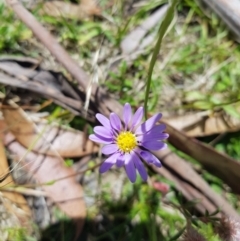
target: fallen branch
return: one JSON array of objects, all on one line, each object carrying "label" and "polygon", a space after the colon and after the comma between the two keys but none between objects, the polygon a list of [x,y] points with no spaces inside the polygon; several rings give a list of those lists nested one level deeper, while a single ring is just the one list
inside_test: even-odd
[{"label": "fallen branch", "polygon": [[[22,4],[16,0],[7,0],[8,5],[9,5],[20,19],[31,29],[34,34],[50,52],[54,56],[58,62],[62,64],[74,78],[78,81],[80,89],[86,90],[89,81],[89,77],[69,55],[65,50],[49,32],[44,28],[28,10],[24,8]],[[102,113],[107,112],[109,113],[109,109],[114,109],[116,113],[120,113],[122,109],[121,105],[116,101],[110,98],[106,92],[101,89],[99,89],[95,86],[93,86],[92,91],[93,100],[98,107],[98,108]]]}]

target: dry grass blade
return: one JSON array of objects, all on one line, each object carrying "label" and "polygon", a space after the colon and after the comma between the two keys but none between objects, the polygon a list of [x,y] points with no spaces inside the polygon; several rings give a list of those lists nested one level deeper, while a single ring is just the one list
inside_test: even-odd
[{"label": "dry grass blade", "polygon": [[0,186],[1,198],[2,201],[6,208],[17,217],[19,218],[23,225],[29,224],[28,223],[31,216],[31,212],[25,199],[20,193],[9,192],[5,192],[1,187],[5,187],[14,185],[14,181],[10,173],[8,174],[9,170],[8,163],[6,158],[5,151],[2,141],[1,139],[0,142],[0,176],[2,180]]},{"label": "dry grass blade", "polygon": [[41,190],[38,190],[26,188],[21,186],[17,187],[10,187],[4,186],[4,187],[0,189],[5,192],[10,192],[19,194],[23,194],[27,196],[32,196],[39,197],[41,196],[48,197],[47,193]]}]

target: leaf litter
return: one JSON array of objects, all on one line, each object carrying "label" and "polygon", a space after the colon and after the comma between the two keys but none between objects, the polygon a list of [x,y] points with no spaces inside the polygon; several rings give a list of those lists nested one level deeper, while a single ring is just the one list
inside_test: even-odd
[{"label": "leaf litter", "polygon": [[[5,145],[10,152],[14,157],[15,163],[13,168],[18,169],[24,168],[28,173],[36,182],[36,186],[42,189],[53,202],[69,217],[76,221],[77,225],[77,231],[80,232],[86,216],[86,210],[84,198],[84,193],[81,185],[76,182],[75,177],[76,175],[73,169],[65,166],[64,161],[61,157],[81,157],[98,150],[96,146],[94,147],[93,143],[85,138],[82,132],[70,130],[62,129],[60,127],[52,126],[45,124],[35,125],[23,110],[11,101],[10,100],[10,105],[2,110],[5,124],[2,128],[3,135],[2,138]],[[10,187],[13,186],[12,180],[10,180]],[[4,181],[9,181],[7,177]],[[7,172],[5,167],[5,169],[5,175]],[[20,196],[22,194],[15,194]],[[42,128],[40,132],[38,130]],[[16,203],[17,199],[14,200]]]},{"label": "leaf litter", "polygon": [[[204,185],[203,179],[198,173],[191,171],[193,170],[184,164],[186,164],[186,160],[179,161],[179,159],[173,156],[173,153],[171,153],[166,156],[172,156],[172,159],[164,160],[164,156],[158,156],[163,159],[163,163],[166,165],[166,169],[160,169],[162,175],[174,181],[177,189],[181,192],[181,190],[187,199],[191,200],[195,198],[199,198],[204,201],[197,206],[197,207],[200,212],[203,212],[207,209],[210,213],[210,211],[214,211],[215,208],[219,206],[219,195],[215,195],[209,186],[206,186],[206,182]],[[113,99],[106,97],[101,105],[101,102],[97,108],[107,116],[109,112],[109,110],[112,111],[116,109],[120,112],[122,107],[114,104],[116,103],[112,100]],[[171,131],[172,135],[175,139],[179,138],[180,142],[184,148],[180,149],[189,154],[189,150],[183,149],[186,147],[186,143],[184,141],[185,136],[178,137],[181,133]],[[226,205],[224,211],[225,213],[236,215],[235,211],[228,205]],[[196,149],[193,149],[193,155],[191,152],[191,156],[193,156],[201,162],[203,162],[201,158],[198,157],[202,154],[196,151]],[[178,81],[179,76],[175,75],[176,76],[170,76],[174,81]],[[220,197],[220,201],[226,202],[225,197]],[[194,176],[186,176],[186,170]],[[99,96],[104,95],[104,91],[101,92],[101,88]],[[213,156],[218,158],[219,157],[217,153],[213,154]],[[195,140],[191,138],[190,142],[195,142]],[[174,91],[173,95],[179,97]],[[215,162],[213,166],[215,166],[219,163]],[[162,64],[161,70],[166,62]],[[184,85],[189,85],[187,81]],[[29,151],[26,147],[25,152]],[[197,146],[191,146],[194,148],[198,147]],[[182,77],[180,75],[180,83]],[[171,56],[169,59],[171,63]],[[178,113],[182,111],[182,110],[176,112]],[[204,147],[203,149],[205,152],[206,150]],[[107,102],[108,105],[104,106]],[[174,158],[177,159],[173,162]],[[203,108],[203,105],[199,107]],[[208,135],[211,132],[207,132]],[[180,169],[176,169],[177,166]],[[178,172],[178,175],[175,173]],[[209,150],[206,151],[209,152]]]}]

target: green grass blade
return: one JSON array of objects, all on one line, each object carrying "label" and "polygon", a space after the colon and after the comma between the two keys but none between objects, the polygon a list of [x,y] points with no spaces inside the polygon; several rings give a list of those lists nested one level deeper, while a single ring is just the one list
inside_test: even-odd
[{"label": "green grass blade", "polygon": [[147,115],[148,111],[147,107],[149,95],[151,84],[153,70],[161,47],[162,40],[164,36],[174,17],[174,14],[176,6],[178,2],[178,0],[173,0],[170,4],[165,17],[160,26],[158,33],[158,39],[154,49],[152,57],[150,63],[147,80],[145,95],[144,105],[145,115],[145,119],[147,119]]}]

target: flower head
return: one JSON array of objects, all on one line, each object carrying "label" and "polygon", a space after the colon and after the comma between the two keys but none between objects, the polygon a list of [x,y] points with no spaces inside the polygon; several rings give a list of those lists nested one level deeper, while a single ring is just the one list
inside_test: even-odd
[{"label": "flower head", "polygon": [[100,173],[103,173],[109,170],[115,163],[118,168],[124,166],[127,174],[131,182],[135,182],[136,178],[136,168],[144,181],[147,181],[147,173],[142,161],[143,160],[149,164],[153,164],[158,167],[161,167],[161,163],[154,155],[149,152],[149,150],[160,150],[166,148],[167,145],[161,141],[168,138],[168,134],[163,132],[166,127],[164,124],[155,125],[163,115],[160,113],[156,114],[145,122],[141,123],[144,111],[142,106],[138,109],[133,116],[130,104],[126,103],[123,112],[123,124],[118,115],[112,112],[109,119],[101,114],[97,114],[96,117],[103,126],[98,126],[93,129],[95,134],[89,135],[91,140],[99,143],[106,144],[102,149],[102,153],[106,155],[110,155],[103,163],[100,168]]},{"label": "flower head", "polygon": [[237,220],[231,217],[223,216],[222,216],[219,223],[217,224],[215,224],[215,231],[223,241],[236,241],[240,240],[240,224],[239,220]]},{"label": "flower head", "polygon": [[188,226],[183,236],[183,237],[182,241],[206,241],[206,239],[196,230],[190,225],[188,225]]}]

